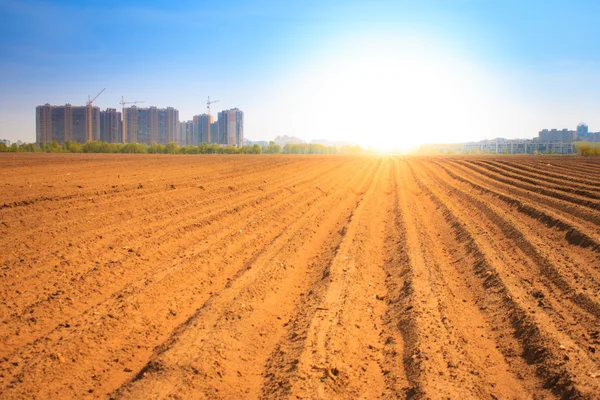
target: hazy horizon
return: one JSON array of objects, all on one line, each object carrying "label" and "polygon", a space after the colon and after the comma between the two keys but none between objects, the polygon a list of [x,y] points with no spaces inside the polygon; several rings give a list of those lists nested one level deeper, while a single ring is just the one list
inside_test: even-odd
[{"label": "hazy horizon", "polygon": [[463,142],[499,137],[516,138],[534,137],[541,128],[574,129],[579,122],[586,122],[592,131],[600,131],[600,99],[594,95],[600,83],[600,54],[597,47],[600,37],[600,4],[593,1],[490,1],[479,0],[274,2],[270,1],[193,2],[107,1],[90,4],[72,1],[26,2],[0,0],[1,27],[0,139],[35,141],[35,106],[46,103],[84,105],[88,95],[95,96],[103,87],[107,90],[93,103],[101,108],[120,108],[119,99],[146,101],[142,106],[176,107],[182,122],[206,111],[206,97],[221,101],[212,106],[212,113],[236,106],[245,113],[245,137],[252,140],[270,140],[279,135],[352,142],[381,149],[408,148],[421,144]]}]

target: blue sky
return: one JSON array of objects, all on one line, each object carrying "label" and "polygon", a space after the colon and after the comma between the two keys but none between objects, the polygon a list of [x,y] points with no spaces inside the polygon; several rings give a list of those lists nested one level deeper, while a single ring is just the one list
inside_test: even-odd
[{"label": "blue sky", "polygon": [[35,141],[35,106],[39,104],[82,104],[106,86],[95,105],[118,108],[120,99],[146,101],[146,105],[178,107],[182,121],[204,111],[207,96],[220,101],[212,111],[239,106],[246,113],[246,137],[257,140],[293,133],[307,140],[318,138],[347,139],[378,147],[400,147],[419,130],[419,142],[451,142],[494,137],[533,137],[541,128],[574,128],[579,121],[588,122],[591,130],[600,131],[600,102],[597,95],[600,82],[600,1],[518,0],[324,1],[106,1],[34,1],[0,0],[0,139]]}]

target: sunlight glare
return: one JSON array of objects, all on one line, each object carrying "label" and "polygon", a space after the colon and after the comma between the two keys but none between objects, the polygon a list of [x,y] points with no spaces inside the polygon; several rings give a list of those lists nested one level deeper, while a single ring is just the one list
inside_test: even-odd
[{"label": "sunlight glare", "polygon": [[443,143],[472,140],[482,137],[482,130],[492,118],[492,114],[503,108],[499,85],[484,71],[458,52],[445,49],[431,41],[417,38],[380,37],[374,36],[345,42],[321,52],[275,87],[273,95],[277,97],[277,108],[286,107],[285,118],[292,118],[293,123],[278,122],[283,126],[293,126],[294,131],[285,132],[305,139],[328,138],[332,140],[346,140],[383,150],[412,148],[422,143]]}]

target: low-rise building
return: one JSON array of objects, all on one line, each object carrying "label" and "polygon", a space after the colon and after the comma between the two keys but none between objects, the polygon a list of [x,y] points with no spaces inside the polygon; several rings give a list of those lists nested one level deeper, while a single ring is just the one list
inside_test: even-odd
[{"label": "low-rise building", "polygon": [[555,129],[547,130],[549,129],[544,129],[538,133],[539,141],[544,142],[556,141],[559,142],[571,142],[577,140],[577,131],[574,131],[566,129],[559,130]]},{"label": "low-rise building", "polygon": [[491,154],[537,154],[541,153],[554,154],[573,154],[577,152],[572,142],[550,141],[545,141],[526,139],[518,139],[512,140],[499,138],[491,140],[485,140],[477,142],[469,142],[464,145],[464,153]]}]

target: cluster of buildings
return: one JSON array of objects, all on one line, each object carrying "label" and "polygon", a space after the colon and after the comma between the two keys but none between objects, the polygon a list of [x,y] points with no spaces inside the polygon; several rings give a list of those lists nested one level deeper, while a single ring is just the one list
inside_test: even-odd
[{"label": "cluster of buildings", "polygon": [[69,104],[58,106],[46,104],[36,107],[36,140],[38,144],[56,141],[60,144],[68,140],[83,143],[96,140],[112,143],[128,143],[132,142],[150,145],[154,143],[166,144],[173,141],[179,145],[197,145],[202,142],[241,147],[244,142],[244,113],[236,108],[219,112],[217,122],[211,115],[205,114],[194,116],[192,121],[179,122],[179,110],[172,107],[163,108],[151,107],[143,108],[135,106],[124,107],[121,112],[111,107],[102,112],[98,107],[90,105],[82,106],[73,106]]},{"label": "cluster of buildings", "polygon": [[572,142],[550,141],[541,141],[534,139],[511,139],[497,138],[490,140],[485,140],[477,142],[472,142],[464,144],[464,153],[508,154],[536,154],[541,153],[564,154],[572,154],[577,152]]},{"label": "cluster of buildings", "polygon": [[226,145],[233,145],[239,147],[244,146],[244,113],[240,110],[236,108],[219,112],[217,121],[213,121],[213,116],[208,114],[202,114],[194,116],[192,120],[179,123],[176,142],[181,145],[196,145],[199,143],[214,143]]},{"label": "cluster of buildings", "polygon": [[573,142],[581,141],[586,142],[600,142],[600,132],[590,132],[586,124],[582,123],[578,125],[576,130],[572,130],[564,129],[560,130],[554,129],[544,129],[538,132],[538,137],[531,139],[509,139],[499,138],[467,143],[464,146],[464,152],[469,153],[518,154],[532,154],[541,153],[564,154],[572,154],[577,152]]},{"label": "cluster of buildings", "polygon": [[589,132],[589,128],[588,127],[585,123],[582,123],[577,126],[576,135],[576,141],[593,142],[600,142],[600,132]]},{"label": "cluster of buildings", "polygon": [[571,142],[577,141],[594,142],[600,142],[600,132],[589,132],[588,124],[580,123],[575,130],[562,129],[562,130],[553,129],[551,130],[545,129],[539,132],[538,137],[538,141],[548,141]]}]

